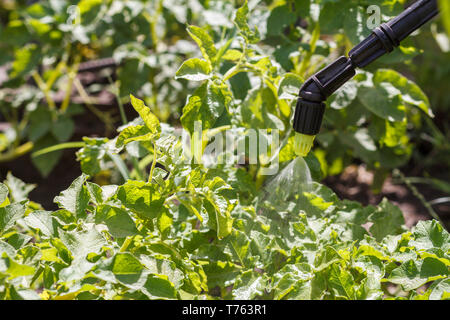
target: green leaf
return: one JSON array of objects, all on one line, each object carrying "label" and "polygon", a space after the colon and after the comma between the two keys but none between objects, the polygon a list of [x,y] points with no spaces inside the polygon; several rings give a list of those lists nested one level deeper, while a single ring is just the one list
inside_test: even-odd
[{"label": "green leaf", "polygon": [[105,281],[114,283],[118,282],[133,291],[142,289],[147,278],[148,272],[145,272],[144,266],[140,263],[138,259],[130,253],[126,252],[122,253],[118,253],[111,258],[103,261],[99,264],[97,270],[94,272],[97,277]]},{"label": "green leaf", "polygon": [[241,51],[234,49],[228,49],[222,57],[222,59],[232,61],[237,61],[241,58],[243,54]]},{"label": "green leaf", "polygon": [[144,268],[142,264],[140,263],[138,259],[131,254],[126,252],[124,253],[118,253],[115,255],[111,270],[116,276],[121,275],[140,274]]},{"label": "green leaf", "polygon": [[9,191],[7,186],[5,184],[1,183],[0,184],[0,205],[1,205],[5,202],[8,197],[8,195]]},{"label": "green leaf", "polygon": [[258,30],[255,26],[255,31],[251,31],[250,27],[249,27],[247,18],[249,11],[248,4],[247,0],[245,0],[244,4],[236,11],[236,13],[234,21],[240,31],[240,35],[247,41],[253,44],[254,44],[260,41],[259,34]]},{"label": "green leaf", "polygon": [[108,205],[101,205],[96,209],[95,220],[96,224],[103,223],[108,227],[109,234],[116,238],[123,238],[134,235],[138,233],[135,223],[126,210],[116,207]]},{"label": "green leaf", "polygon": [[40,230],[42,234],[48,237],[53,237],[57,235],[57,229],[58,225],[54,218],[52,217],[51,212],[47,211],[43,211],[37,210],[39,211],[34,211],[27,215],[24,219],[25,222],[29,227]]},{"label": "green leaf", "polygon": [[169,211],[163,207],[158,216],[157,221],[157,226],[163,238],[170,232],[170,226],[171,228],[173,222],[173,218]]},{"label": "green leaf", "polygon": [[440,249],[444,252],[450,251],[450,236],[448,232],[435,220],[430,220],[428,221],[420,221],[415,227],[413,231],[413,240],[410,241],[409,245],[413,246],[420,250]]},{"label": "green leaf", "polygon": [[253,90],[249,93],[240,108],[241,117],[242,117],[243,126],[250,128],[264,128],[277,129],[284,132],[285,127],[283,122],[276,116],[277,112],[275,108],[277,107],[277,99],[271,89],[265,86],[263,89]]},{"label": "green leaf", "polygon": [[102,3],[102,1],[100,0],[81,0],[78,4],[79,11],[81,15],[83,15],[95,9],[95,7],[99,7]]},{"label": "green leaf", "polygon": [[86,188],[89,193],[89,196],[91,199],[96,205],[101,204],[105,201],[104,200],[102,192],[102,188],[97,184],[91,182],[87,182],[86,184]]},{"label": "green leaf", "polygon": [[410,260],[404,263],[399,267],[393,270],[387,281],[397,284],[400,284],[407,291],[416,289],[421,286],[430,281],[449,277],[449,268],[442,262],[437,259],[431,258],[428,257],[421,261]]},{"label": "green leaf", "polygon": [[227,236],[231,233],[232,229],[233,220],[231,216],[231,212],[235,206],[235,202],[228,199],[221,194],[222,191],[231,188],[224,180],[216,176],[213,180],[206,181],[204,187],[204,194],[206,199],[203,204],[209,216],[208,224],[211,228],[217,231],[217,237],[221,239]]},{"label": "green leaf", "polygon": [[13,246],[8,243],[1,240],[0,241],[0,257],[4,256],[3,255],[3,253],[5,253],[9,256],[11,257],[15,257],[16,255],[16,250]]},{"label": "green leaf", "polygon": [[116,147],[120,148],[121,147],[131,142],[136,141],[149,141],[153,140],[156,136],[154,133],[149,130],[147,126],[143,125],[131,125],[124,128],[120,133],[117,139],[116,143]]},{"label": "green leaf", "polygon": [[343,268],[337,264],[333,264],[331,268],[329,275],[328,283],[335,296],[341,298],[349,299],[351,300],[356,298],[355,293],[355,283],[353,277],[350,272],[347,271]]},{"label": "green leaf", "polygon": [[359,158],[360,158],[367,163],[369,163],[376,159],[377,159],[377,147],[376,143],[372,137],[371,137],[367,128],[360,128],[354,132],[344,131],[339,134],[338,137],[342,144],[351,147]]},{"label": "green leaf", "polygon": [[290,5],[282,5],[276,7],[270,11],[270,14],[267,20],[267,35],[278,36],[283,32],[286,27],[293,24],[297,19],[296,14],[290,10]]},{"label": "green leaf", "polygon": [[295,74],[291,73],[286,73],[288,74],[285,74],[281,81],[279,85],[278,92],[278,98],[281,99],[293,100],[298,98],[298,93],[304,81],[301,77]]},{"label": "green leaf", "polygon": [[208,286],[210,289],[218,286],[224,288],[234,283],[236,279],[240,272],[239,266],[229,261],[218,261],[216,262],[210,262],[204,265],[203,268],[207,277],[208,282]]},{"label": "green leaf", "polygon": [[321,181],[323,176],[321,169],[320,163],[316,156],[315,157],[314,153],[310,152],[304,159],[310,171],[312,179],[316,181]]},{"label": "green leaf", "polygon": [[74,131],[75,125],[74,121],[68,117],[66,117],[62,116],[57,119],[57,121],[52,124],[51,131],[53,135],[59,142],[63,142],[67,141],[71,138]]},{"label": "green leaf", "polygon": [[0,208],[0,235],[11,228],[14,227],[16,221],[24,216],[25,212],[25,207],[23,204],[19,203],[14,203]]},{"label": "green leaf", "polygon": [[206,61],[201,59],[195,58],[191,58],[191,59],[184,61],[176,73],[176,79],[181,78],[186,79],[192,81],[202,81],[211,78],[211,65]]},{"label": "green leaf", "polygon": [[202,28],[195,26],[190,25],[186,28],[189,34],[199,47],[205,60],[210,64],[210,68],[215,65],[215,59],[217,54],[217,50],[214,44],[214,42],[210,35]]},{"label": "green leaf", "polygon": [[161,210],[165,200],[158,191],[157,185],[140,181],[128,180],[124,185],[120,186],[117,193],[117,197],[125,207],[131,210],[141,216],[147,219],[151,219],[156,218]]},{"label": "green leaf", "polygon": [[355,99],[357,96],[358,91],[358,87],[356,82],[352,80],[348,82],[334,94],[331,96],[329,104],[331,108],[338,110],[341,109],[345,108],[351,104]]},{"label": "green leaf", "polygon": [[82,172],[90,176],[94,176],[101,171],[101,159],[106,155],[105,145],[109,140],[106,138],[93,138],[83,137],[83,141],[85,142],[85,146],[76,153],[77,159],[80,163]]},{"label": "green leaf", "polygon": [[119,92],[120,96],[124,96],[129,94],[131,92],[137,92],[148,80],[150,78],[152,69],[142,61],[137,59],[126,59],[121,66],[117,71],[118,80],[120,81],[120,85]]},{"label": "green leaf", "polygon": [[360,203],[355,201],[343,200],[339,205],[337,213],[336,222],[351,223],[361,225],[366,223],[369,215],[376,209],[373,206],[363,207]]},{"label": "green leaf", "polygon": [[52,28],[49,24],[44,23],[37,19],[30,19],[29,22],[31,28],[40,36],[42,36],[49,32]]},{"label": "green leaf", "polygon": [[72,231],[64,231],[60,228],[59,231],[60,239],[65,246],[71,253],[74,259],[77,261],[86,259],[86,256],[90,253],[98,253],[103,246],[107,244],[103,236],[94,228],[92,227],[87,230],[81,231],[74,230]]},{"label": "green leaf", "polygon": [[401,122],[392,122],[385,120],[384,123],[384,134],[380,142],[380,146],[384,144],[388,147],[395,147],[401,145],[407,145],[409,141],[407,134],[407,128],[408,124],[405,118],[405,120]]},{"label": "green leaf", "polygon": [[[327,34],[333,33],[343,28],[346,17],[352,7],[349,3],[341,1],[322,1],[320,8],[316,9],[320,15],[319,23],[322,33]],[[313,11],[311,7],[310,11],[313,16]],[[315,17],[312,17],[314,22],[316,21]]]},{"label": "green leaf", "polygon": [[28,74],[36,68],[41,58],[40,49],[36,44],[33,43],[16,49],[14,53],[15,57],[10,74],[10,78],[23,77]]},{"label": "green leaf", "polygon": [[418,107],[423,111],[429,116],[432,117],[434,116],[431,108],[429,100],[425,93],[421,90],[419,86],[399,73],[395,71],[387,69],[380,69],[375,72],[374,76],[373,81],[375,85],[381,85],[383,82],[392,84],[401,94],[401,98],[403,102],[411,104]]},{"label": "green leaf", "polygon": [[285,266],[273,276],[274,298],[275,300],[282,299],[309,300],[311,299],[311,283],[310,281],[313,276],[310,265],[301,263],[297,264],[289,264]]},{"label": "green leaf", "polygon": [[178,268],[174,262],[166,259],[158,258],[152,256],[146,255],[141,255],[139,258],[140,262],[147,268],[150,273],[157,275],[166,276],[170,282],[174,284],[177,289],[182,286],[184,282],[184,278],[185,276],[182,271]]},{"label": "green leaf", "polygon": [[84,185],[88,177],[87,175],[83,174],[82,175],[73,181],[73,182],[67,190],[61,192],[59,196],[55,197],[54,201],[61,209],[65,209],[73,214],[78,218],[86,217],[86,210],[88,206],[90,198],[88,193]]},{"label": "green leaf", "polygon": [[[237,99],[244,100],[251,89],[252,87],[250,81],[250,79],[248,73],[240,72],[229,79],[229,82],[235,99]],[[224,65],[224,66],[228,65],[227,61]]]},{"label": "green leaf", "polygon": [[317,253],[316,256],[314,263],[314,270],[317,271],[321,271],[328,268],[328,267],[336,262],[340,261],[342,259],[338,253],[335,249],[329,246],[328,246]]},{"label": "green leaf", "polygon": [[12,246],[17,250],[24,249],[21,253],[25,259],[26,259],[35,255],[38,250],[37,248],[29,246],[25,248],[25,247],[33,238],[34,237],[25,234],[19,233],[14,233],[8,237],[8,243]]},{"label": "green leaf", "polygon": [[[0,272],[4,272],[9,275],[9,280],[12,279],[19,277],[26,276],[30,276],[34,274],[35,270],[35,268],[27,265],[25,264],[20,264],[14,261],[14,260],[7,256],[3,256],[0,260]],[[3,263],[6,268],[6,270],[1,270],[1,262],[3,262]]]},{"label": "green leaf", "polygon": [[164,277],[157,275],[149,275],[147,280],[142,289],[142,292],[147,295],[151,299],[160,298],[171,299],[178,299],[178,293],[173,283],[172,283]]},{"label": "green leaf", "polygon": [[46,135],[50,131],[52,127],[52,116],[50,110],[41,106],[30,113],[30,123],[28,132],[28,136],[30,140],[34,142]]},{"label": "green leaf", "polygon": [[[371,30],[366,27],[366,20],[365,20],[367,16],[365,10],[362,6],[353,6],[346,9],[340,8],[337,10],[345,12],[345,19],[342,20],[345,34],[349,37],[350,41],[355,45],[363,40],[370,35]],[[337,5],[340,6],[340,4]]]},{"label": "green leaf", "polygon": [[136,98],[132,95],[130,95],[131,103],[133,107],[139,114],[147,128],[156,136],[154,137],[159,137],[159,135],[161,131],[160,124],[158,118],[151,112],[150,108],[146,106],[142,100]]},{"label": "green leaf", "polygon": [[380,241],[388,235],[394,235],[399,234],[403,232],[404,219],[402,211],[396,206],[391,203],[385,198],[384,198],[377,208],[377,210],[369,216],[369,221],[373,222],[373,224],[369,230],[374,237],[379,241]]},{"label": "green leaf", "polygon": [[260,274],[257,273],[252,270],[248,270],[237,277],[236,281],[233,287],[233,297],[238,300],[251,300],[263,295],[264,291],[267,286],[268,279]]},{"label": "green leaf", "polygon": [[430,286],[431,287],[427,290],[431,292],[429,292],[429,300],[440,300],[444,299],[445,294],[446,294],[450,293],[450,279],[444,279],[436,281]]},{"label": "green leaf", "polygon": [[29,289],[20,289],[16,290],[15,286],[11,286],[10,289],[10,295],[12,300],[41,300],[41,298],[36,292],[36,291]]},{"label": "green leaf", "polygon": [[364,272],[365,272],[368,280],[368,284],[371,289],[381,289],[380,281],[384,276],[385,271],[382,261],[375,256],[369,254],[367,255],[360,256],[354,264],[355,267],[360,268]]},{"label": "green leaf", "polygon": [[209,82],[201,85],[189,98],[187,103],[183,109],[183,114],[180,119],[184,128],[192,134],[194,131],[194,123],[197,121],[201,121],[202,127],[203,130],[213,128],[216,121],[225,111],[230,99],[230,93],[226,86],[219,86]]},{"label": "green leaf", "polygon": [[91,201],[98,205],[102,204],[106,202],[110,199],[116,194],[118,187],[119,186],[113,185],[105,185],[101,187],[95,183],[87,182],[86,187],[90,195]]},{"label": "green leaf", "polygon": [[208,224],[211,228],[217,231],[217,238],[222,239],[227,236],[231,233],[232,229],[233,220],[230,213],[234,205],[229,203],[227,199],[221,196],[217,195],[209,194],[207,196],[207,200],[203,203],[209,217]]},{"label": "green leaf", "polygon": [[[34,166],[38,169],[40,173],[43,177],[47,177],[53,169],[58,163],[62,156],[63,155],[62,150],[58,150],[50,153],[43,154],[37,157],[32,157],[32,162]],[[48,133],[43,137],[38,140],[34,145],[34,149],[32,150],[38,151],[55,145],[59,142],[52,134]]]},{"label": "green leaf", "polygon": [[373,88],[367,87],[360,87],[358,93],[358,97],[362,104],[370,111],[382,118],[391,121],[402,121],[405,117],[405,108],[402,103],[400,96],[400,91],[388,82],[382,82],[377,84]]}]

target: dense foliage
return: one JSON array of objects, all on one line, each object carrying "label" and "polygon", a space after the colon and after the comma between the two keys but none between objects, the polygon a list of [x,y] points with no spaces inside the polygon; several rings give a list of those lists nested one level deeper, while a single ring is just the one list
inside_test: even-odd
[{"label": "dense foliage", "polygon": [[[100,185],[87,181],[88,176],[83,174],[54,200],[61,209],[52,213],[25,199],[32,187],[10,175],[1,188],[1,262],[0,266],[2,297],[9,299],[130,299],[163,298],[203,299],[215,297],[245,299],[374,299],[387,298],[448,299],[450,236],[437,221],[420,222],[412,231],[405,230],[402,212],[385,199],[378,207],[363,207],[357,202],[339,200],[331,190],[315,182],[308,186],[300,184],[299,193],[276,201],[260,202],[256,207],[255,188],[246,169],[233,167],[214,169],[184,164],[179,142],[175,143],[168,127],[163,129],[138,99],[133,103],[143,118],[144,124],[127,128],[145,127],[151,133],[158,161],[166,170],[153,167],[148,181],[128,180],[122,185]],[[92,144],[92,149],[107,148],[109,142]],[[432,281],[432,285],[424,292],[418,293],[416,289]],[[285,193],[272,189],[270,200]],[[369,222],[368,232],[363,226]],[[120,137],[109,148],[119,143]]]},{"label": "dense foliage", "polygon": [[[10,174],[0,186],[0,297],[4,299],[356,299],[449,299],[450,234],[435,220],[421,222],[411,230],[405,228],[402,211],[385,198],[378,206],[363,206],[357,202],[339,199],[332,191],[318,182],[324,176],[338,173],[356,157],[378,172],[380,185],[389,170],[407,163],[413,152],[409,131],[420,128],[432,112],[429,100],[417,84],[390,68],[390,64],[407,62],[420,52],[408,41],[372,69],[362,71],[330,100],[318,147],[305,160],[315,181],[300,180],[301,175],[293,174],[292,190],[286,193],[286,181],[264,175],[269,162],[261,156],[256,163],[236,164],[242,155],[233,150],[216,150],[213,158],[230,160],[215,166],[204,152],[217,134],[225,133],[238,141],[252,129],[265,129],[259,138],[272,142],[274,129],[279,129],[282,148],[270,148],[269,158],[278,157],[282,168],[299,167],[303,160],[296,158],[290,121],[298,90],[305,78],[345,52],[370,32],[360,21],[366,16],[367,1],[314,1],[240,2],[238,10],[230,1],[105,1],[83,0],[78,4],[81,15],[79,24],[67,24],[68,2],[50,1],[13,11],[0,35],[1,45],[10,55],[9,87],[19,91],[0,90],[5,102],[1,110],[13,123],[25,101],[24,116],[5,134],[0,134],[0,151],[7,150],[6,157],[20,153],[20,142],[36,151],[70,139],[74,125],[71,117],[81,109],[67,97],[57,106],[50,95],[58,86],[76,87],[75,73],[84,57],[113,55],[120,63],[117,83],[107,85],[114,90],[120,103],[130,100],[139,117],[128,123],[124,117],[116,138],[85,138],[77,155],[83,174],[54,199],[60,210],[50,212],[26,198],[33,188]],[[201,153],[189,158],[175,134],[180,124],[200,146]],[[60,150],[33,157],[35,166],[48,175],[60,157]],[[386,20],[403,10],[403,1],[377,1]],[[194,135],[195,121],[202,121],[203,135]],[[31,74],[39,88],[30,86],[26,79]],[[106,171],[111,172],[107,183],[98,177]],[[36,70],[43,62],[48,67],[42,75]],[[192,42],[177,38],[180,34],[192,37]]]}]

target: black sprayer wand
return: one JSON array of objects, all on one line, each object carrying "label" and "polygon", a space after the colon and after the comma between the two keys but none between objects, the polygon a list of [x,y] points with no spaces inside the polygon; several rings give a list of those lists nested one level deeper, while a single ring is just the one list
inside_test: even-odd
[{"label": "black sprayer wand", "polygon": [[349,57],[343,56],[308,79],[301,87],[294,117],[293,127],[297,133],[295,139],[295,148],[298,154],[304,157],[309,153],[316,135],[320,129],[325,109],[324,101],[356,74],[356,67],[363,68],[385,54],[392,52],[404,39],[438,14],[437,0],[418,0],[398,16],[374,29],[372,34],[355,47],[349,53]]}]

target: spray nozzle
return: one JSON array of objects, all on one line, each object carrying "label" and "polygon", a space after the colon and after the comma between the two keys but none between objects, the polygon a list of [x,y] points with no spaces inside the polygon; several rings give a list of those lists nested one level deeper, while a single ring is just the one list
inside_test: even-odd
[{"label": "spray nozzle", "polygon": [[296,132],[295,134],[294,141],[294,146],[296,155],[302,157],[306,157],[311,149],[313,145],[313,142],[315,138],[315,135],[307,135]]},{"label": "spray nozzle", "polygon": [[356,74],[355,68],[364,67],[383,55],[390,52],[399,45],[402,40],[429,20],[439,13],[437,0],[418,0],[397,17],[379,26],[364,40],[349,52],[349,57],[343,56],[338,59],[306,80],[300,90],[293,123],[294,128],[297,133],[295,138],[296,152],[305,157],[311,148],[315,135],[319,132],[325,108],[324,101]]},{"label": "spray nozzle", "polygon": [[320,129],[325,108],[325,104],[321,102],[312,102],[299,98],[295,113],[293,126],[296,132],[294,147],[297,155],[303,157],[307,156],[312,147],[314,139]]},{"label": "spray nozzle", "polygon": [[315,136],[320,130],[321,125],[325,109],[325,105],[324,101],[341,86],[355,75],[355,67],[349,58],[342,56],[325,68],[318,72],[307,80],[301,87],[295,113],[293,126],[298,135],[296,135],[296,151],[300,155],[306,156],[310,150]]}]

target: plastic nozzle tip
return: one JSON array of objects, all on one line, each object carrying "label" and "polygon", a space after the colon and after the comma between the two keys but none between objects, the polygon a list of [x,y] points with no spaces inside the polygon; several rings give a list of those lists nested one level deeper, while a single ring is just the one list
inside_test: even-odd
[{"label": "plastic nozzle tip", "polygon": [[295,151],[297,155],[297,156],[306,157],[312,148],[315,137],[315,135],[307,135],[295,132],[294,145]]}]

